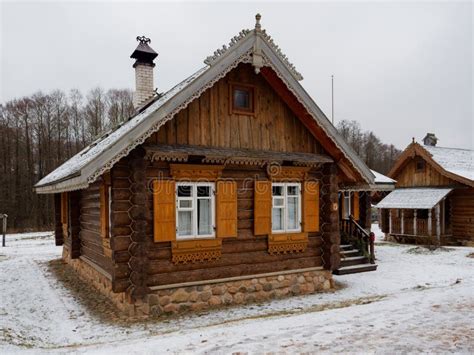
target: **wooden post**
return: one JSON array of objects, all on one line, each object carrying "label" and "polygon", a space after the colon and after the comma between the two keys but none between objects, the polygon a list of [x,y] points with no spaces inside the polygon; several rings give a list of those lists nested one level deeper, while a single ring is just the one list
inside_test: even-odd
[{"label": "wooden post", "polygon": [[71,259],[79,258],[81,254],[81,237],[80,218],[81,214],[80,210],[81,190],[73,191],[68,193],[69,198],[68,199],[68,212],[69,216],[68,221],[69,221],[68,228],[69,229],[68,238],[66,242],[69,246],[70,250],[70,255]]},{"label": "wooden post", "polygon": [[403,236],[404,232],[404,211],[405,210],[401,209],[401,233]]},{"label": "wooden post", "polygon": [[2,217],[2,247],[5,247],[6,245],[6,238],[7,220],[8,216],[7,214],[3,214]]},{"label": "wooden post", "polygon": [[389,234],[392,234],[392,211],[393,210],[389,209]]},{"label": "wooden post", "polygon": [[432,211],[433,210],[429,209],[428,214],[428,236],[432,236]]},{"label": "wooden post", "polygon": [[147,281],[147,274],[149,261],[147,251],[147,223],[146,219],[147,211],[147,203],[146,164],[144,158],[145,152],[141,147],[131,152],[129,164],[131,172],[131,184],[130,189],[132,192],[131,200],[132,206],[129,212],[132,222],[131,226],[132,232],[130,237],[131,241],[128,250],[130,254],[130,258],[128,263],[130,270],[130,286],[128,290],[130,296],[133,301],[139,300],[143,300],[149,292]]},{"label": "wooden post", "polygon": [[321,198],[323,202],[322,207],[322,217],[323,221],[322,228],[322,234],[323,244],[321,248],[323,252],[323,258],[324,268],[328,270],[334,270],[340,267],[340,256],[339,252],[340,242],[339,215],[337,207],[338,199],[338,189],[337,164],[325,164],[321,190],[322,194]]},{"label": "wooden post", "polygon": [[435,208],[436,227],[436,234],[438,242],[438,245],[442,244],[440,242],[440,204],[438,203]]},{"label": "wooden post", "polygon": [[414,213],[413,227],[413,231],[414,235],[417,235],[417,211],[415,208]]},{"label": "wooden post", "polygon": [[445,199],[442,200],[441,218],[441,234],[446,234],[445,227],[445,218],[446,214],[445,209]]}]

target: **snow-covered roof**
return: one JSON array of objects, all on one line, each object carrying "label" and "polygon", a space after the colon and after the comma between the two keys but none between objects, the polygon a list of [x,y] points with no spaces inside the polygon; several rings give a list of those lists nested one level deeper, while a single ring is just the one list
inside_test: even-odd
[{"label": "snow-covered roof", "polygon": [[50,184],[54,182],[58,182],[70,177],[74,177],[78,173],[80,173],[81,169],[94,159],[99,154],[117,142],[121,138],[136,127],[152,113],[157,110],[196,78],[208,69],[208,66],[200,69],[168,91],[153,103],[146,109],[115,128],[115,129],[106,133],[60,166],[52,172],[40,180],[36,185],[37,187]]},{"label": "snow-covered roof", "polygon": [[376,171],[371,169],[372,174],[376,177],[375,178],[374,180],[376,184],[392,184],[396,183],[396,180],[394,180]]},{"label": "snow-covered roof", "polygon": [[375,207],[380,208],[389,208],[418,209],[431,209],[454,189],[448,188],[401,188],[393,191],[377,204]]},{"label": "snow-covered roof", "polygon": [[468,179],[470,180],[474,180],[474,150],[442,147],[423,145],[423,148],[429,152],[433,160],[441,166],[445,170],[449,172]]},{"label": "snow-covered roof", "polygon": [[368,184],[373,184],[374,177],[366,165],[340,135],[321,110],[303,88],[299,82],[302,78],[288,59],[274,43],[271,37],[260,28],[259,17],[254,30],[244,30],[232,39],[230,44],[215,52],[214,56],[206,58],[205,62],[207,66],[198,71],[157,99],[141,112],[112,131],[104,135],[38,182],[35,186],[37,193],[51,193],[75,190],[85,188],[105,172],[111,169],[114,164],[143,142],[180,111],[187,107],[190,103],[241,63],[249,63],[253,65],[257,74],[264,67],[271,68],[304,107],[322,130],[335,144],[343,154],[345,158]]}]

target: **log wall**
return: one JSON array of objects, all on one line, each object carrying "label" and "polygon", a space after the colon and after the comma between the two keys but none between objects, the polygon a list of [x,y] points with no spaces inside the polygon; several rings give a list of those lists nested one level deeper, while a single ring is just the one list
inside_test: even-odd
[{"label": "log wall", "polygon": [[80,242],[80,255],[90,260],[108,273],[112,273],[112,260],[104,254],[104,250],[101,233],[100,222],[100,194],[99,189],[102,182],[100,179],[92,184],[86,189],[82,190],[80,194],[80,230],[79,234]]},{"label": "log wall", "polygon": [[[171,242],[154,243],[153,238],[153,196],[149,187],[147,197],[147,247],[149,264],[148,273],[148,286],[153,286],[192,281],[205,280],[304,268],[322,266],[321,248],[323,242],[322,233],[310,233],[308,247],[305,252],[274,256],[268,253],[267,237],[253,235],[254,179],[267,177],[265,169],[237,167],[224,168],[222,178],[233,178],[237,182],[238,194],[238,236],[234,238],[224,238],[222,245],[222,256],[218,261],[177,265],[171,262]],[[147,185],[151,186],[153,180],[159,176],[164,177],[170,176],[167,163],[155,162],[147,168]],[[314,169],[309,173],[312,178],[320,180],[322,176],[322,169]],[[323,193],[321,199],[325,198]]]}]

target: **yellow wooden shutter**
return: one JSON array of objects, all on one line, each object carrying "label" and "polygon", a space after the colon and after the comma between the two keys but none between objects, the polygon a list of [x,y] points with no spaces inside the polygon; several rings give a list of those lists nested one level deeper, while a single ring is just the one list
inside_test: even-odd
[{"label": "yellow wooden shutter", "polygon": [[237,237],[237,184],[233,181],[217,181],[217,201],[216,210],[217,236],[218,238]]},{"label": "yellow wooden shutter", "polygon": [[109,213],[108,186],[105,183],[100,186],[100,216],[101,232],[101,236],[104,238],[108,238],[108,225],[109,225],[108,221]]},{"label": "yellow wooden shutter", "polygon": [[271,223],[272,201],[272,188],[271,181],[255,181],[254,202],[254,235],[266,235],[271,233]]},{"label": "yellow wooden shutter", "polygon": [[355,220],[359,220],[359,192],[356,192],[352,193],[352,215]]},{"label": "yellow wooden shutter", "polygon": [[175,182],[171,180],[155,180],[153,184],[153,197],[154,219],[154,241],[159,242],[172,241],[176,240],[176,205]]},{"label": "yellow wooden shutter", "polygon": [[315,232],[319,231],[319,183],[314,181],[305,181],[303,185],[303,226],[305,232]]},{"label": "yellow wooden shutter", "polygon": [[67,192],[63,192],[61,195],[61,223],[67,225],[68,219],[68,199]]}]

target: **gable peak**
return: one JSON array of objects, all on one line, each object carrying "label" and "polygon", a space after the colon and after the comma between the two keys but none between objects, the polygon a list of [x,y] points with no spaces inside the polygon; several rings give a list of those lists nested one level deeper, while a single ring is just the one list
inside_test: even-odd
[{"label": "gable peak", "polygon": [[261,24],[260,21],[262,16],[258,13],[255,16],[255,26],[254,30],[242,29],[237,36],[232,37],[228,45],[224,45],[216,50],[212,55],[205,58],[204,63],[207,65],[212,66],[217,62],[234,47],[240,45],[249,37],[253,36],[254,42],[253,47],[250,54],[252,59],[251,62],[254,67],[257,74],[259,73],[261,68],[265,65],[265,61],[267,60],[262,52],[262,48],[261,41],[265,42],[274,52],[287,68],[295,79],[299,81],[303,79],[302,75],[296,69],[293,63],[291,63],[286,55],[282,51],[280,47],[276,44],[271,36],[267,34],[266,30],[261,28]]}]

